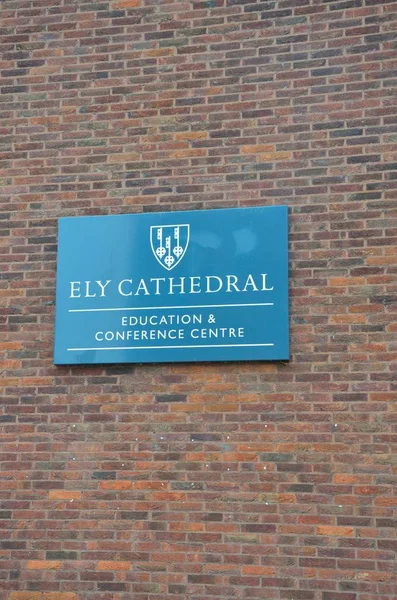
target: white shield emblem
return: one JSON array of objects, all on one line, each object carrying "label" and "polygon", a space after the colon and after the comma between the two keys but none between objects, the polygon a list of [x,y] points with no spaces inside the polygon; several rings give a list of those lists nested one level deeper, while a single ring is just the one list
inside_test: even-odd
[{"label": "white shield emblem", "polygon": [[187,223],[182,225],[150,226],[150,241],[152,250],[155,257],[162,267],[170,271],[181,261],[188,247],[190,235],[190,227]]}]

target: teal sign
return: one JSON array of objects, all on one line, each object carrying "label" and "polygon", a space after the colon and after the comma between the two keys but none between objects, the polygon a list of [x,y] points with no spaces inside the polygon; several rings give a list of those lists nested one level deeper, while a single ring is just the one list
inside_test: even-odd
[{"label": "teal sign", "polygon": [[289,360],[287,206],[125,215],[63,218],[59,220],[59,240],[56,299],[55,364],[76,364],[217,361]]}]

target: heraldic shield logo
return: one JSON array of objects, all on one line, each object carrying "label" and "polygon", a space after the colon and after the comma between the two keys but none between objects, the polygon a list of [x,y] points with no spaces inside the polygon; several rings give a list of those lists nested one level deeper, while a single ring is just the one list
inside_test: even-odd
[{"label": "heraldic shield logo", "polygon": [[180,263],[189,245],[190,231],[190,224],[181,224],[183,225],[150,226],[150,240],[153,253],[158,262],[166,269],[170,271]]}]

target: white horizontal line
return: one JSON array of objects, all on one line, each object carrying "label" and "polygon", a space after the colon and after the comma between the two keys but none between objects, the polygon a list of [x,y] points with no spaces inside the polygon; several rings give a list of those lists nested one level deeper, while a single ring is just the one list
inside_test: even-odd
[{"label": "white horizontal line", "polygon": [[142,350],[165,349],[169,349],[210,348],[244,347],[267,347],[275,345],[272,343],[255,343],[253,344],[235,344],[213,345],[194,345],[172,346],[148,346],[116,347],[103,347],[81,348],[68,348],[67,351],[93,351],[122,350]]},{"label": "white horizontal line", "polygon": [[76,309],[69,309],[68,312],[95,312],[118,311],[125,311],[148,310],[163,310],[186,309],[209,308],[237,307],[262,306],[273,306],[275,303],[249,303],[247,304],[230,304],[208,305],[168,306],[135,307],[115,308],[98,308]]}]

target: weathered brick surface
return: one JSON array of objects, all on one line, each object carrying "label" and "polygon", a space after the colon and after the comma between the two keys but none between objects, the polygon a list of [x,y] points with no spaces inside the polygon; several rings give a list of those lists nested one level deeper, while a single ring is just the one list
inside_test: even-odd
[{"label": "weathered brick surface", "polygon": [[[1,0],[0,49],[0,195],[2,232],[1,322],[0,587],[0,600],[293,600],[393,600],[397,597],[396,264],[397,129],[396,124],[397,2],[374,0]],[[290,364],[238,364],[54,367],[52,361],[57,218],[62,216],[281,204],[290,208],[291,337],[292,357]]]}]

